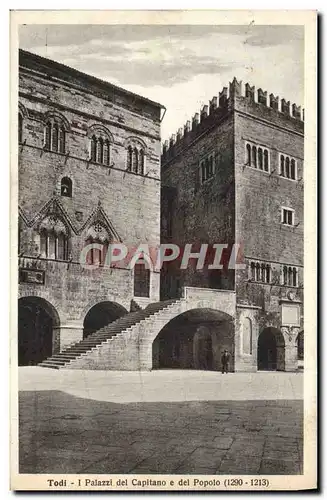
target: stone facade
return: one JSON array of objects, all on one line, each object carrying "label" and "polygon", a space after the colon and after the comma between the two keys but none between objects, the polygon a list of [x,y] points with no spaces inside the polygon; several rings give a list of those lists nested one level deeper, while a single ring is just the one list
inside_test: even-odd
[{"label": "stone facade", "polygon": [[233,289],[236,293],[235,328],[235,370],[256,371],[262,350],[272,351],[268,344],[263,347],[261,333],[270,328],[270,334],[275,340],[275,353],[267,353],[275,358],[267,361],[267,369],[293,370],[297,368],[297,336],[303,329],[303,184],[304,130],[301,109],[271,94],[267,99],[267,93],[234,80],[231,84],[198,113],[163,146],[162,163],[162,242],[183,245],[193,242],[195,251],[198,243],[224,243],[230,245],[222,254],[222,264],[227,263],[231,243],[240,244],[238,262],[246,265],[244,269],[213,271],[207,266],[213,262],[212,254],[203,270],[196,270],[194,266],[178,275],[178,284],[174,283],[176,274],[173,266],[167,266],[163,274],[161,294],[166,299],[173,288],[175,295],[183,286],[198,286],[206,288]]},{"label": "stone facade", "polygon": [[[161,105],[57,63],[20,50],[19,60],[19,264],[21,275],[19,293],[21,298],[36,297],[52,305],[58,314],[60,326],[56,331],[52,342],[55,351],[83,338],[83,323],[90,308],[103,301],[119,306],[122,313],[130,311],[132,299],[135,299],[133,271],[125,268],[84,270],[79,264],[81,252],[93,231],[99,230],[99,236],[110,242],[122,242],[132,249],[145,242],[156,247],[160,241],[160,133]],[[57,250],[61,255],[48,255],[42,246],[40,233],[46,224],[48,229],[60,227],[65,239],[66,250]],[[157,301],[159,297],[159,272],[151,272],[148,296],[141,299],[147,303]],[[100,157],[92,157],[92,137],[109,142],[109,153],[103,148]],[[129,147],[138,151],[139,170],[128,164]],[[70,196],[62,195],[63,179],[69,179],[73,191]],[[48,122],[52,128],[51,145],[46,130]]]}]

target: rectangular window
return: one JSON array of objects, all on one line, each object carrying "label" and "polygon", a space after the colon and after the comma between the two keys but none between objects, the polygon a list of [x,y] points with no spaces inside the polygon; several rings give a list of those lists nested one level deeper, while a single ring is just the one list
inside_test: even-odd
[{"label": "rectangular window", "polygon": [[281,221],[283,225],[295,226],[294,225],[294,213],[295,213],[293,209],[287,208],[282,207],[281,216]]}]

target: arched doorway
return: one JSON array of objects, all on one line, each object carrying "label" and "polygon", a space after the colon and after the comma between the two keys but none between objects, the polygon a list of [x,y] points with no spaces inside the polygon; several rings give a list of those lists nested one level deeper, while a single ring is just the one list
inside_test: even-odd
[{"label": "arched doorway", "polygon": [[104,301],[98,303],[91,308],[86,315],[84,320],[83,327],[83,338],[85,338],[89,335],[93,333],[103,327],[116,320],[127,313],[127,311],[124,307],[117,303],[108,301]]},{"label": "arched doorway", "polygon": [[205,308],[203,309],[194,309],[181,314],[170,321],[160,332],[154,341],[152,347],[152,363],[153,369],[171,368],[186,369],[211,370],[221,370],[221,358],[222,352],[227,348],[231,355],[231,364],[230,368],[234,370],[234,325],[233,318],[221,311]]},{"label": "arched doorway", "polygon": [[257,362],[258,370],[269,371],[285,371],[285,343],[281,331],[273,327],[268,327],[263,330],[260,335],[258,341]]},{"label": "arched doorway", "polygon": [[53,332],[54,328],[58,328],[60,324],[59,316],[55,308],[46,300],[35,296],[19,298],[18,305],[18,362],[19,366],[36,365],[52,355],[53,351]]}]

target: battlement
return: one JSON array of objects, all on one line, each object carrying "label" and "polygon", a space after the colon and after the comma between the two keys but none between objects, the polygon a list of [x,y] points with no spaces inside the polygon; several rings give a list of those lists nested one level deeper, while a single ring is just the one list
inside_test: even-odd
[{"label": "battlement", "polygon": [[187,121],[177,132],[164,142],[162,150],[162,164],[165,164],[178,155],[191,143],[235,109],[247,112],[254,111],[256,115],[262,113],[264,119],[269,120],[275,120],[279,118],[289,120],[293,122],[304,122],[304,110],[299,106],[271,93],[268,96],[268,91],[252,86],[248,83],[243,84],[234,77],[233,81],[229,83],[229,87],[225,87],[215,96],[210,100],[208,105],[203,105],[201,109],[193,115],[192,119]]}]

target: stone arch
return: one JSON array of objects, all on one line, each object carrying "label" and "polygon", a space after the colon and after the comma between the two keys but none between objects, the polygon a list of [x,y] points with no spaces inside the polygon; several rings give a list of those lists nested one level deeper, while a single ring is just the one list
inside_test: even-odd
[{"label": "stone arch", "polygon": [[51,302],[36,295],[26,295],[20,297],[18,301],[18,361],[19,365],[36,365],[52,355],[58,341],[57,336],[60,326],[60,319],[58,311]]},{"label": "stone arch", "polygon": [[261,332],[258,339],[257,354],[257,364],[258,370],[271,371],[285,371],[285,341],[284,336],[281,330],[275,327],[265,327]]},{"label": "stone arch", "polygon": [[24,119],[27,118],[28,118],[28,112],[25,106],[20,102],[18,104],[18,113],[20,113]]},{"label": "stone arch", "polygon": [[183,311],[178,311],[163,328],[158,332],[153,332],[152,339],[152,365],[153,369],[167,368],[217,370],[221,370],[221,358],[222,352],[226,349],[231,353],[231,364],[230,368],[234,370],[234,319],[228,314],[220,310],[208,308],[198,308],[194,309],[190,307]]},{"label": "stone arch", "polygon": [[124,142],[124,148],[127,149],[129,145],[133,146],[137,146],[142,149],[143,149],[145,154],[147,153],[147,147],[145,141],[135,136],[130,136],[126,138]]},{"label": "stone arch", "polygon": [[70,132],[71,130],[70,122],[68,120],[63,114],[57,111],[47,111],[44,115],[43,120],[44,124],[48,121],[46,120],[52,119],[56,120],[60,122],[64,125],[66,132]]},{"label": "stone arch", "polygon": [[84,338],[128,313],[127,309],[119,303],[111,301],[107,299],[106,300],[98,301],[94,302],[92,306],[87,308],[86,313],[84,309],[83,330],[83,336]]},{"label": "stone arch", "polygon": [[112,133],[107,127],[102,124],[93,124],[87,128],[87,137],[90,138],[95,134],[96,135],[104,135],[109,139],[110,143],[114,143],[114,138]]}]

